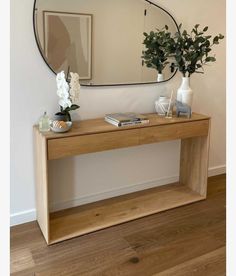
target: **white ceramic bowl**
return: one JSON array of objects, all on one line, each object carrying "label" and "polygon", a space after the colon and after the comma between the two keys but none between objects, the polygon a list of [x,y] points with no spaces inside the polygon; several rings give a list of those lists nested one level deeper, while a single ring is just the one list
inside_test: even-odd
[{"label": "white ceramic bowl", "polygon": [[66,122],[67,127],[65,128],[61,128],[53,127],[53,125],[51,122],[50,126],[52,131],[54,132],[61,133],[66,132],[70,130],[72,126],[72,122]]}]

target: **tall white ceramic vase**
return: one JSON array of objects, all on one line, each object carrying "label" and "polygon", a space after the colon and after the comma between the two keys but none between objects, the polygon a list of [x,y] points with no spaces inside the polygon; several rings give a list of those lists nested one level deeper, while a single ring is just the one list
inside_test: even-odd
[{"label": "tall white ceramic vase", "polygon": [[190,107],[192,106],[193,98],[193,92],[190,86],[190,78],[188,77],[184,77],[183,76],[181,85],[177,91],[177,100],[181,102],[190,106]]},{"label": "tall white ceramic vase", "polygon": [[164,81],[164,75],[159,73],[158,72],[157,81],[157,82],[161,82]]}]

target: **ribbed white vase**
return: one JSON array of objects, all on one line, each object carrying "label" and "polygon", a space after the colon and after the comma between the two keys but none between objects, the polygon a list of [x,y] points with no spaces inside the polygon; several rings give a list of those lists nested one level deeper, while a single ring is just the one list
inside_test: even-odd
[{"label": "ribbed white vase", "polygon": [[192,106],[193,98],[193,92],[190,86],[190,78],[188,77],[184,77],[183,76],[181,85],[177,91],[177,100],[181,102],[190,106],[190,107]]},{"label": "ribbed white vase", "polygon": [[158,72],[157,78],[157,82],[161,82],[164,81],[164,75],[159,73]]}]

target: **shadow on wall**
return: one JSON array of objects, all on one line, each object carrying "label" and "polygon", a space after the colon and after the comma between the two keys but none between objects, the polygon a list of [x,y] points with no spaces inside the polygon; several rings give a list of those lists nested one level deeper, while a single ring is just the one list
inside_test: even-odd
[{"label": "shadow on wall", "polygon": [[[53,203],[59,201],[62,206],[64,202],[67,202],[72,201],[70,200],[74,198],[76,192],[75,189],[76,189],[75,182],[75,175],[76,165],[75,158],[65,158],[67,159],[53,161],[49,161],[49,176],[48,174],[49,183],[54,183],[54,185],[49,185],[49,203],[50,209],[51,211],[56,209],[56,208]],[[64,185],[59,185],[60,183],[64,183]]]}]

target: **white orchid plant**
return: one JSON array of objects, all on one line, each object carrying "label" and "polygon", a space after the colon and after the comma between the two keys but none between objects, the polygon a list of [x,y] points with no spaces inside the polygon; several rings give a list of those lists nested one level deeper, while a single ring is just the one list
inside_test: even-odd
[{"label": "white orchid plant", "polygon": [[57,94],[59,97],[60,112],[56,113],[56,115],[65,115],[70,122],[71,118],[70,111],[78,109],[80,107],[76,103],[78,100],[80,89],[79,78],[79,74],[70,72],[70,82],[68,79],[68,74],[66,79],[65,74],[63,70],[62,72],[58,73],[56,77],[57,87]]}]

